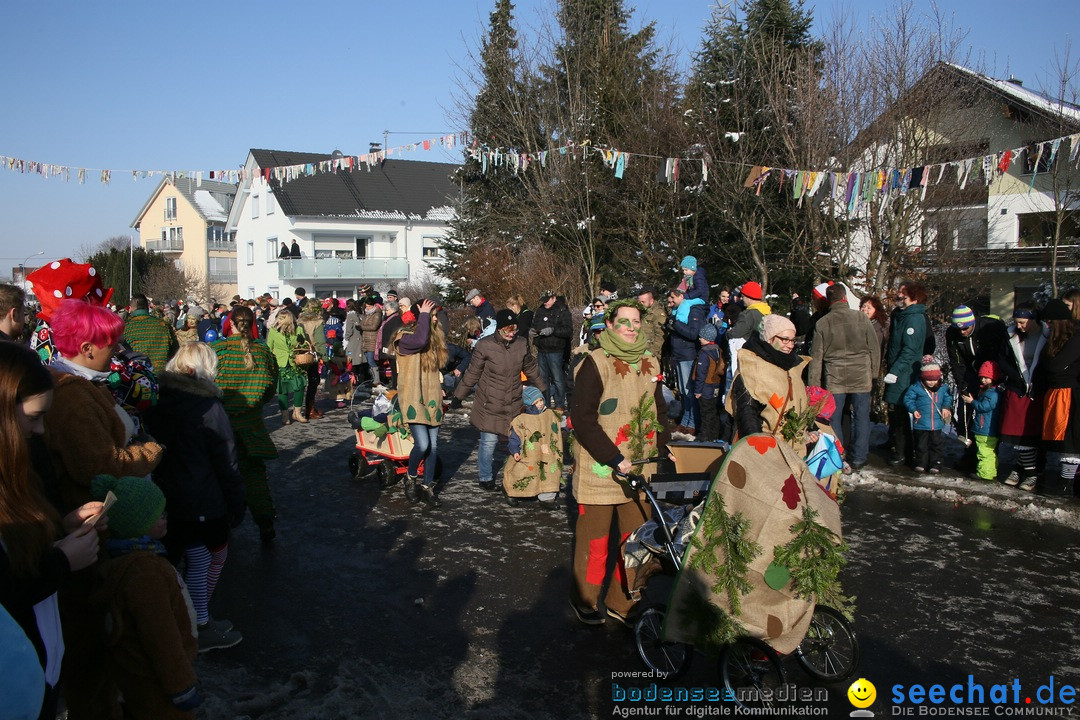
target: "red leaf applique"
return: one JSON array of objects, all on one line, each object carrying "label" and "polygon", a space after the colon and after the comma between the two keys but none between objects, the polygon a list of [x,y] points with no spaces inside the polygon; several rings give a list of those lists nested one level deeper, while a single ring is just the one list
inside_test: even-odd
[{"label": "red leaf applique", "polygon": [[789,477],[785,480],[782,491],[782,498],[789,509],[793,510],[798,506],[801,496],[801,491],[798,484],[793,475],[789,475]]},{"label": "red leaf applique", "polygon": [[614,442],[617,446],[623,443],[628,441],[629,423],[619,428]]},{"label": "red leaf applique", "polygon": [[654,439],[655,435],[655,431],[651,431],[645,434],[646,439],[650,440]]},{"label": "red leaf applique", "polygon": [[769,400],[769,405],[775,409],[778,410],[784,406],[785,402],[784,398],[780,397],[779,395],[774,393]]},{"label": "red leaf applique", "polygon": [[770,435],[755,435],[747,438],[747,443],[756,449],[759,454],[763,455],[770,449],[776,447],[776,439]]}]

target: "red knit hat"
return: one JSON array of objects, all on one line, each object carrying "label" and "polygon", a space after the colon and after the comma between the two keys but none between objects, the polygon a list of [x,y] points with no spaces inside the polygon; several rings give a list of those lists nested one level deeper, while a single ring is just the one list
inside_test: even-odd
[{"label": "red knit hat", "polygon": [[942,372],[940,366],[932,355],[924,355],[921,364],[920,376],[922,380],[941,380],[942,376]]},{"label": "red knit hat", "polygon": [[979,366],[978,375],[979,378],[986,377],[990,378],[992,385],[997,385],[1004,379],[1002,371],[999,365],[993,361],[985,361]]},{"label": "red knit hat", "polygon": [[753,300],[761,300],[763,296],[763,291],[760,284],[754,281],[749,281],[742,286],[741,291],[742,295]]}]

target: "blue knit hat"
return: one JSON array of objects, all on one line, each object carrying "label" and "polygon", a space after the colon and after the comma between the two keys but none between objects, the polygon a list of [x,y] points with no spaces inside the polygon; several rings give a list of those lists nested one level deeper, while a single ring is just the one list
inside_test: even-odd
[{"label": "blue knit hat", "polygon": [[91,483],[92,497],[102,501],[111,489],[118,499],[108,513],[108,528],[112,536],[119,539],[137,538],[147,534],[164,512],[166,503],[165,496],[156,484],[146,478],[128,476],[119,478],[109,475],[97,475]]},{"label": "blue knit hat", "polygon": [[593,316],[589,330],[593,332],[605,329],[606,325],[604,317],[604,313],[602,313]]},{"label": "blue knit hat", "polygon": [[687,255],[683,258],[681,262],[681,268],[690,270],[696,272],[697,268],[697,261],[695,257]]},{"label": "blue knit hat", "polygon": [[536,401],[545,399],[540,390],[535,387],[530,385],[523,386],[522,392],[523,404],[529,406],[533,405]]},{"label": "blue knit hat", "polygon": [[976,321],[974,313],[969,307],[962,305],[954,309],[951,316],[951,320],[952,324],[960,328],[966,328],[974,325]]},{"label": "blue knit hat", "polygon": [[715,342],[717,335],[717,328],[711,323],[706,323],[699,329],[698,337],[707,341],[708,342]]}]

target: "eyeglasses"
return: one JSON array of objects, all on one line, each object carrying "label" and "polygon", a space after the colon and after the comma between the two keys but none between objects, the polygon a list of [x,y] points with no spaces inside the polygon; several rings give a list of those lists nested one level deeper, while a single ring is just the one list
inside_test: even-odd
[{"label": "eyeglasses", "polygon": [[605,306],[601,303],[595,303],[594,305],[593,303],[593,308],[600,309],[604,308]]},{"label": "eyeglasses", "polygon": [[775,336],[774,339],[784,344],[789,344],[793,345],[795,342],[795,337],[789,337]]}]

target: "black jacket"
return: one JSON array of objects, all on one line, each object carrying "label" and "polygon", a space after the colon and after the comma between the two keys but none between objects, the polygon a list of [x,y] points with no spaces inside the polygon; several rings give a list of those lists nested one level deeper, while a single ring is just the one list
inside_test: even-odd
[{"label": "black jacket", "polygon": [[[560,297],[555,302],[551,308],[539,307],[533,312],[532,329],[536,331],[534,342],[537,352],[550,353],[564,353],[569,347],[570,340],[573,334],[573,325],[569,309],[564,299]],[[542,330],[549,327],[553,330],[551,334],[544,336],[539,335]]]},{"label": "black jacket", "polygon": [[677,361],[695,361],[699,347],[698,334],[705,321],[709,306],[705,304],[695,304],[690,309],[685,323],[676,319],[678,309],[672,309],[669,314],[668,323],[668,333],[672,358]]},{"label": "black jacket", "polygon": [[979,384],[977,374],[981,363],[990,360],[999,360],[1002,354],[1007,348],[1009,337],[1006,326],[1000,319],[990,316],[977,317],[974,331],[967,337],[963,336],[959,328],[950,324],[945,335],[950,368],[958,389],[958,395],[968,391],[978,394]]},{"label": "black jacket", "polygon": [[220,399],[220,390],[212,383],[179,373],[165,372],[159,375],[160,391],[158,404],[144,414],[149,433],[167,448],[162,460],[153,473],[153,478],[166,496],[167,509],[171,517],[184,521],[201,522],[226,518],[233,527],[242,520],[245,506],[243,482],[239,473],[234,436],[230,423]]}]

